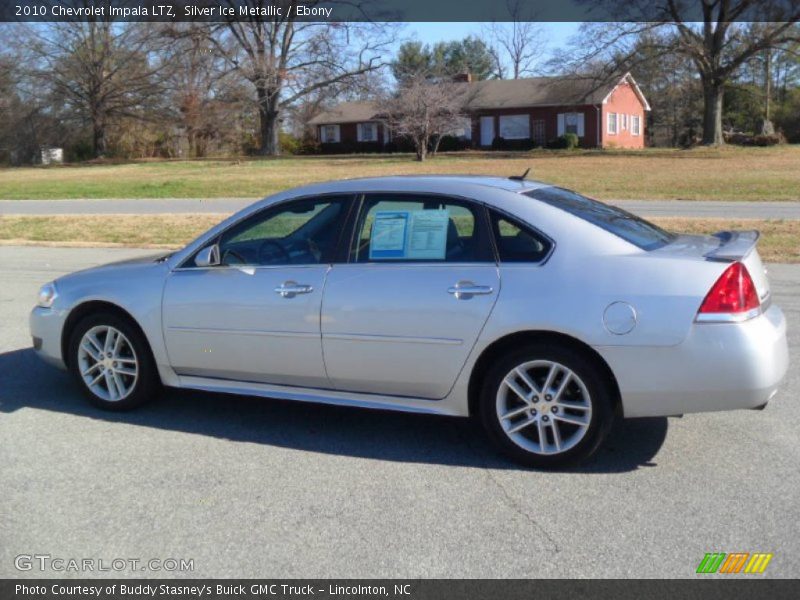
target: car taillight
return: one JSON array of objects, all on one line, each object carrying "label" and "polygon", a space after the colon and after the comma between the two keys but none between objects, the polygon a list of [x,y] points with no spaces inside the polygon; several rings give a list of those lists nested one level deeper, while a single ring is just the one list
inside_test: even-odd
[{"label": "car taillight", "polygon": [[752,279],[745,266],[739,262],[735,262],[728,267],[714,284],[704,300],[698,312],[698,318],[702,315],[714,316],[723,314],[742,317],[753,311],[757,311],[760,307],[760,303],[756,289]]}]

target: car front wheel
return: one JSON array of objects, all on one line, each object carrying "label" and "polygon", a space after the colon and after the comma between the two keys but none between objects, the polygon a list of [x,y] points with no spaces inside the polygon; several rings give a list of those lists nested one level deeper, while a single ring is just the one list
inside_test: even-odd
[{"label": "car front wheel", "polygon": [[485,378],[480,400],[481,420],[490,437],[505,454],[521,464],[542,468],[557,468],[585,459],[595,451],[608,433],[614,417],[612,387],[592,358],[570,347],[554,347],[548,344],[534,344],[506,356],[495,364]]},{"label": "car front wheel", "polygon": [[146,341],[141,333],[125,319],[109,312],[89,316],[80,321],[72,333],[69,344],[70,368],[89,400],[98,407],[109,410],[127,410],[140,405],[158,393],[159,381],[155,365]]}]

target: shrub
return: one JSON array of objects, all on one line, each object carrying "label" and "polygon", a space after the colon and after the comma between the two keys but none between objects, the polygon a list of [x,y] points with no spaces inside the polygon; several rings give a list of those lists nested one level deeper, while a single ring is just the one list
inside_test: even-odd
[{"label": "shrub", "polygon": [[279,134],[279,146],[282,154],[298,154],[301,144],[299,139],[289,133],[281,131]]},{"label": "shrub", "polygon": [[407,137],[403,136],[396,136],[384,147],[384,151],[388,153],[404,153],[415,152],[415,147],[413,141]]},{"label": "shrub", "polygon": [[450,135],[446,135],[441,138],[438,149],[439,152],[445,152],[460,151],[469,148],[470,144],[469,140]]},{"label": "shrub", "polygon": [[319,141],[310,136],[306,136],[299,141],[298,147],[296,152],[297,154],[308,155],[319,154],[321,151],[321,145]]},{"label": "shrub", "polygon": [[84,140],[79,140],[70,146],[66,148],[65,155],[66,162],[82,162],[91,160],[94,156],[93,146],[88,140],[82,139]]},{"label": "shrub", "polygon": [[341,154],[364,153],[374,153],[381,152],[384,148],[377,142],[353,142],[346,141],[337,143],[324,143],[320,144],[322,153],[327,154]]},{"label": "shrub", "polygon": [[518,139],[508,140],[499,136],[494,138],[492,145],[492,150],[508,150],[515,151],[517,150],[521,151],[534,149],[535,145],[534,141],[530,139]]},{"label": "shrub", "polygon": [[780,144],[786,142],[785,138],[781,133],[777,133],[769,135],[753,135],[736,132],[724,132],[723,137],[724,141],[729,144],[744,146],[758,146],[762,147]]},{"label": "shrub", "polygon": [[553,149],[573,149],[579,147],[579,137],[574,133],[566,133],[548,142],[547,147]]}]

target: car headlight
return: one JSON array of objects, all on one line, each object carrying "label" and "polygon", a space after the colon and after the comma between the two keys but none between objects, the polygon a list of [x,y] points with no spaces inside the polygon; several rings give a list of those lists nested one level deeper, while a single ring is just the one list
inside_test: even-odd
[{"label": "car headlight", "polygon": [[38,293],[37,306],[45,308],[51,308],[58,295],[56,287],[54,282],[49,282],[51,283],[44,284],[40,289]]}]

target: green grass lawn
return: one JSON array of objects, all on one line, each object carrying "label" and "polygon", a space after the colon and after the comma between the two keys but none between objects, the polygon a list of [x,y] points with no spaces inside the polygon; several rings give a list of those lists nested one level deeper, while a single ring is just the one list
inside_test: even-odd
[{"label": "green grass lawn", "polygon": [[66,166],[0,169],[0,199],[125,198],[169,198],[262,197],[290,187],[325,180],[382,175],[453,174],[518,175],[530,166],[532,178],[567,187],[601,199],[770,200],[800,200],[800,146],[780,146],[768,148],[701,148],[689,150],[651,149],[640,151],[537,151],[513,153],[466,152],[438,156],[423,163],[413,161],[411,155],[366,155],[295,157],[255,160],[146,161],[121,164]]}]

